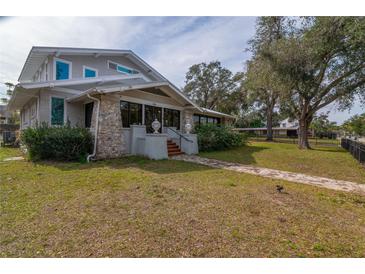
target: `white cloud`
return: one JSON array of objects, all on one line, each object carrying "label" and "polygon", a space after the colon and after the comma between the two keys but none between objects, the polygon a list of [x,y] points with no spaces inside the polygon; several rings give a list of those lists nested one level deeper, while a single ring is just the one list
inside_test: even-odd
[{"label": "white cloud", "polygon": [[208,20],[190,31],[166,41],[153,45],[151,53],[147,58],[161,73],[165,75],[172,81],[179,85],[183,84],[184,77],[186,72],[191,65],[202,62],[208,62],[214,60],[219,60],[227,67],[235,72],[243,69],[243,64],[248,55],[244,50],[247,46],[247,42],[254,32],[254,18],[246,17],[231,17],[229,18],[220,18]]},{"label": "white cloud", "polygon": [[[171,81],[178,86],[183,86],[185,74],[190,66],[197,63],[218,60],[225,66],[235,72],[242,70],[245,62],[250,56],[246,51],[248,41],[254,33],[255,17],[250,17],[15,17],[11,18],[0,19],[0,82],[16,82],[31,46],[60,46],[132,49]],[[350,115],[346,113],[333,112],[333,119],[341,121]],[[360,112],[359,102],[353,110]],[[4,92],[5,86],[0,84],[0,92]]]}]

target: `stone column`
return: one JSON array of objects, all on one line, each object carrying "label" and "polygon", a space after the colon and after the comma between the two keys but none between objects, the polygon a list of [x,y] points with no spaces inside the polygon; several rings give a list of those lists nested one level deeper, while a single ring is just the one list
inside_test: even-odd
[{"label": "stone column", "polygon": [[126,149],[125,145],[124,136],[122,133],[122,124],[120,108],[119,99],[113,97],[109,95],[101,95],[100,98],[99,123],[97,147],[96,159],[116,158],[126,153]]},{"label": "stone column", "polygon": [[185,126],[188,122],[189,123],[194,127],[193,118],[193,111],[191,110],[184,110],[183,112],[182,127],[182,129],[181,127],[182,132],[186,133],[185,130]]}]

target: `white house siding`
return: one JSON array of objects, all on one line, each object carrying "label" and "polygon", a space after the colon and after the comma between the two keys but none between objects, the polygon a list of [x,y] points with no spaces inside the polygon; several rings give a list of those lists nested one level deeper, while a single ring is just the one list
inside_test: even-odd
[{"label": "white house siding", "polygon": [[26,129],[24,128],[35,126],[37,119],[37,98],[31,98],[24,106],[21,111],[21,129]]},{"label": "white house siding", "polygon": [[[71,94],[57,91],[53,91],[49,89],[42,89],[40,93],[40,99],[39,118],[41,122],[45,122],[49,124],[51,123],[51,97],[63,98],[65,99],[73,95]],[[65,101],[65,123],[68,119],[72,126],[78,125],[83,126],[84,124],[84,113],[83,104],[80,103],[76,104],[70,104]]]}]

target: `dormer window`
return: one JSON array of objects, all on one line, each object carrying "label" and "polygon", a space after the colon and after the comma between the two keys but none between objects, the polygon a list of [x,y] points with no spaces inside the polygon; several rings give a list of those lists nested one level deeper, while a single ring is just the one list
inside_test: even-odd
[{"label": "dormer window", "polygon": [[109,69],[117,71],[124,74],[138,74],[139,72],[139,71],[132,69],[117,63],[110,61],[108,61],[108,67]]},{"label": "dormer window", "polygon": [[83,66],[83,77],[86,78],[90,78],[97,77],[98,75],[98,73],[97,69],[95,69],[85,66]]},{"label": "dormer window", "polygon": [[72,69],[72,63],[68,61],[56,58],[54,60],[54,79],[57,80],[66,80],[71,79]]}]

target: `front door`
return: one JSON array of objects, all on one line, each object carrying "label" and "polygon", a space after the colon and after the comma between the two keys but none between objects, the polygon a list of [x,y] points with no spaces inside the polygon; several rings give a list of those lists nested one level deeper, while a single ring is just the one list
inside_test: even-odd
[{"label": "front door", "polygon": [[159,131],[161,134],[162,124],[162,108],[148,105],[145,105],[145,121],[146,129],[147,133],[153,133],[154,131],[152,127],[152,122],[156,119],[161,123],[161,127]]}]

